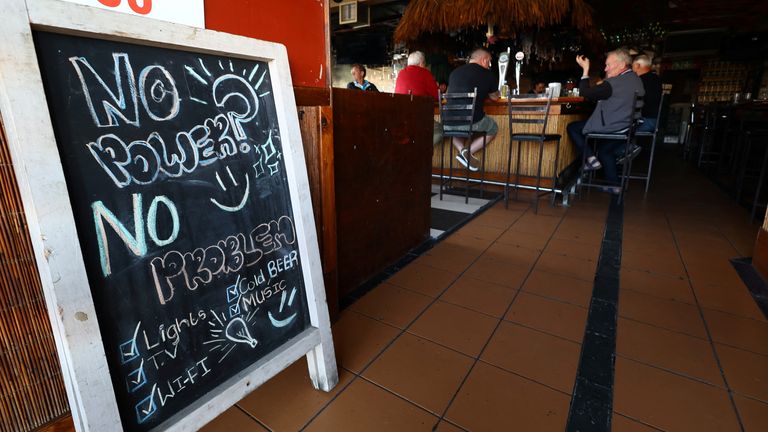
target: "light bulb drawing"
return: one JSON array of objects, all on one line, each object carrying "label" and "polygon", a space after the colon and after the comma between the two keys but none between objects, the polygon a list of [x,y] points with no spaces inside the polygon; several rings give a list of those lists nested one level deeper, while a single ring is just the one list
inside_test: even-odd
[{"label": "light bulb drawing", "polygon": [[231,320],[226,327],[225,334],[226,338],[233,342],[246,344],[253,348],[255,348],[258,343],[251,335],[244,320],[238,317]]},{"label": "light bulb drawing", "polygon": [[260,308],[254,308],[244,317],[227,318],[227,314],[221,312],[217,313],[211,309],[212,320],[208,321],[210,336],[211,338],[203,343],[211,353],[218,353],[220,357],[218,360],[219,365],[238,345],[246,345],[254,349],[258,343],[256,339],[252,337],[247,325],[255,320],[257,312]]}]

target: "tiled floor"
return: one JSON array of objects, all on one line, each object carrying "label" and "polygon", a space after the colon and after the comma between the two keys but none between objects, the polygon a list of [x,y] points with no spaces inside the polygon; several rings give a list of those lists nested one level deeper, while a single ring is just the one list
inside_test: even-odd
[{"label": "tiled floor", "polygon": [[[594,192],[567,209],[542,206],[536,216],[525,202],[494,206],[346,309],[333,328],[340,374],[340,384],[329,394],[313,390],[303,361],[299,361],[206,426],[204,431],[563,431],[567,421],[608,206],[608,197]],[[748,223],[748,215],[708,181],[671,157],[662,167],[646,200],[633,185],[624,210],[612,425],[613,431],[768,431],[768,322],[727,259],[751,254],[758,225]]]},{"label": "tiled floor", "polygon": [[[481,199],[479,196],[465,197],[465,192],[461,190],[453,190],[451,194],[447,193],[443,194],[442,199],[439,193],[440,189],[439,185],[433,184],[431,203],[432,215],[430,235],[433,239],[439,239],[449,234],[453,228],[471,218],[473,214],[490,203],[492,197],[485,195]],[[472,192],[478,192],[473,189]]]}]

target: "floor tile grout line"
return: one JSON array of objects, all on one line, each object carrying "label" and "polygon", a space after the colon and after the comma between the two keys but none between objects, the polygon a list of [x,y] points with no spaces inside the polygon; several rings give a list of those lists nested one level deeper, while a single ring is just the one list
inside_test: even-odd
[{"label": "floor tile grout line", "polygon": [[[565,395],[571,395],[571,393],[566,392],[539,381],[534,378],[523,375],[521,373],[514,371],[480,358],[482,353],[477,356],[474,356],[458,350],[457,349],[446,345],[438,341],[429,338],[406,330],[406,333],[411,336],[427,341],[440,347],[467,358],[478,361],[503,370],[528,380],[549,388],[552,390],[562,393]],[[566,342],[572,343],[578,345],[582,345],[578,342],[566,338],[515,322],[506,320],[501,320],[504,322],[531,330],[543,334],[559,339]],[[362,377],[363,372],[357,373],[345,368],[349,372]]]},{"label": "floor tile grout line", "polygon": [[[509,290],[512,291],[522,291],[522,293],[533,296],[543,299],[558,303],[576,307],[581,309],[588,310],[588,308],[581,305],[557,298],[526,290],[521,288],[516,290]],[[471,308],[471,307],[440,298],[438,298],[439,301],[453,305],[461,308],[467,310],[478,313],[491,318],[497,319],[501,318],[502,319],[511,322],[515,322],[510,320],[505,319],[504,316],[499,317],[488,313]]]},{"label": "floor tile grout line", "polygon": [[304,425],[299,428],[300,432],[305,430],[327,407],[331,404],[345,391],[359,378],[359,375],[352,372],[353,376],[348,383],[341,388],[327,401],[304,423]]},{"label": "floor tile grout line", "polygon": [[[500,199],[500,196],[495,199],[487,202],[470,214],[475,216],[469,218],[445,231],[437,238],[429,237],[414,248],[410,250],[399,260],[382,271],[365,281],[357,288],[350,293],[343,297],[340,301],[342,308],[349,307],[381,283],[387,281],[394,274],[400,271],[414,261],[419,257],[438,245],[451,235],[482,215],[487,211],[493,208]],[[395,272],[390,274],[390,270]]]},{"label": "floor tile grout line", "polygon": [[[480,352],[473,359],[473,363],[468,370],[462,380],[459,384],[456,391],[449,401],[444,410],[439,416],[438,422],[433,426],[432,431],[435,431],[447,413],[459,392],[467,380],[474,368],[488,343],[489,343],[503,319],[499,319],[499,323],[494,328]],[[497,237],[473,262],[473,264],[479,260],[496,242],[502,236],[507,232],[511,230],[514,225],[522,219],[525,215],[529,213],[530,206],[516,218],[514,222]],[[507,308],[504,312],[502,316],[506,315],[520,292],[520,288],[518,288],[515,293]],[[527,275],[529,275],[538,260],[543,253],[542,249]],[[472,266],[470,265],[460,274],[462,275]],[[520,283],[521,288],[528,276]],[[441,295],[451,287],[449,286],[439,295]]]},{"label": "floor tile grout line", "polygon": [[[709,341],[708,337],[703,337],[697,336],[678,330],[673,329],[656,324],[625,316],[620,314],[618,318],[624,319],[659,329],[668,331],[673,333],[690,337],[698,340]],[[768,357],[768,353],[762,353],[726,342],[715,340],[713,340],[714,343],[758,355],[764,357]],[[751,319],[747,317],[741,317],[737,315],[731,315],[738,318]],[[764,322],[757,320],[752,320],[762,324]],[[717,312],[725,312],[714,310]],[[690,304],[688,305],[697,306]]]},{"label": "floor tile grout line", "polygon": [[515,325],[544,334],[550,336],[554,337],[558,339],[576,344],[581,345],[581,343],[569,338],[544,330],[533,327],[519,322],[503,319],[501,321],[511,324]]},{"label": "floor tile grout line", "polygon": [[[741,254],[741,252],[739,248],[734,244],[730,237],[723,232],[719,226],[715,225],[715,229],[719,232],[722,237],[726,239],[726,240],[731,246],[737,254]],[[752,224],[752,221],[750,221],[750,224]]]},{"label": "floor tile grout line", "polygon": [[[439,299],[439,296],[449,289],[466,271],[465,269],[436,297],[407,325],[405,329],[401,329],[397,326],[393,326],[387,323],[383,322],[382,323],[390,327],[392,327],[400,331],[393,339],[393,340],[384,347],[361,369],[359,373],[350,372],[353,376],[349,383],[348,383],[342,388],[330,399],[324,403],[316,413],[309,419],[305,423],[300,429],[302,431],[306,429],[321,413],[345,391],[353,384],[356,379],[361,378],[365,379],[362,375],[386,350],[394,344],[396,340],[400,338],[416,320],[423,315],[426,310]],[[520,288],[516,289],[516,293],[510,304],[504,314],[506,315],[520,292],[523,285],[530,275],[539,259],[543,254],[544,250],[556,233],[557,229],[566,217],[567,215],[567,210],[563,215],[559,216],[560,220],[551,234],[543,249],[539,251],[539,255],[526,276],[520,284]],[[513,222],[474,259],[473,263],[477,261],[498,239],[502,235],[508,231],[521,219],[527,214],[529,214],[530,208],[529,207],[521,213]],[[438,421],[435,425],[435,429],[442,421],[444,421],[453,425],[458,426],[449,420],[445,419],[445,415],[459,391],[456,392],[449,402],[443,414],[439,417]],[[486,343],[483,348],[475,359],[475,365],[477,361],[482,361],[478,358],[480,357],[490,341],[490,339],[500,324],[500,323],[504,321],[503,316],[502,317]],[[553,388],[544,384],[510,371],[509,372],[511,373],[556,391],[561,392],[561,391]],[[474,367],[474,363],[458,387],[460,389],[463,385]],[[352,311],[358,314],[366,317],[368,316],[358,311]],[[483,361],[482,363],[491,364]],[[406,289],[403,286],[399,288]],[[408,332],[409,334],[413,335],[413,333]],[[467,267],[467,269],[472,266],[471,265]],[[381,322],[379,319],[375,321]],[[436,343],[435,342],[430,340],[430,342]],[[506,371],[506,369],[500,368],[501,369]],[[534,330],[540,330],[531,328]],[[467,354],[461,353],[461,354],[465,355]],[[495,367],[499,366],[491,365]],[[408,401],[408,402],[413,404],[412,402]],[[519,323],[514,323],[519,325]],[[417,335],[415,336],[422,337]]]},{"label": "floor tile grout line", "polygon": [[533,378],[524,375],[519,372],[514,371],[500,365],[478,358],[477,361],[486,365],[502,370],[511,374],[519,377],[547,388],[551,390],[566,396],[570,396],[570,393],[557,388],[545,383],[539,381]]},{"label": "floor tile grout line", "polygon": [[435,417],[439,418],[439,414],[424,406],[408,398],[404,395],[398,393],[392,389],[384,385],[379,383],[372,379],[363,375],[360,375],[359,378],[364,381],[365,381],[394,396],[408,403],[417,407]]},{"label": "floor tile grout line", "polygon": [[[566,396],[571,395],[568,392],[561,390],[550,385],[539,381],[531,377],[526,376],[520,373],[482,359],[478,357],[477,361],[492,367],[499,369],[526,380],[548,388],[553,391],[560,393]],[[382,384],[377,383],[370,378],[365,376],[361,373],[357,373],[348,369],[344,368],[346,370],[350,373],[370,382],[400,398],[412,404],[420,407],[426,411],[433,412],[397,393]],[[410,333],[409,334],[426,340],[434,344],[470,359],[474,359],[474,357],[437,342],[421,336]],[[450,422],[451,421],[443,418],[443,420]],[[435,416],[439,416],[437,413]]]},{"label": "floor tile grout line", "polygon": [[647,427],[657,431],[663,432],[667,432],[666,430],[656,426],[647,423],[641,420],[620,412],[618,411],[614,411],[614,413],[622,417],[624,417],[631,420],[632,421],[639,423]]},{"label": "floor tile grout line", "polygon": [[[690,303],[683,301],[659,296],[627,287],[622,288],[639,294],[661,300],[665,300],[669,301],[698,307],[704,310],[718,312],[727,315],[731,317],[743,319],[760,323],[768,323],[768,321],[745,315],[741,315],[736,313],[711,307],[704,305],[704,306],[694,303]],[[682,280],[688,283],[689,287],[692,287],[691,281],[686,278],[681,279]]]},{"label": "floor tile grout line", "polygon": [[[629,317],[619,314],[618,317],[622,319],[646,325],[654,328],[668,331],[676,334],[688,336],[695,339],[706,341],[708,341],[707,337],[696,336],[686,332],[662,326],[662,325],[652,323],[638,319]],[[694,304],[689,306],[695,306]]]},{"label": "floor tile grout line", "polygon": [[[612,197],[605,221],[598,262],[593,281],[593,289],[581,347],[578,366],[573,388],[566,425],[566,431],[579,430],[579,422],[606,427],[610,430],[613,411],[613,402],[615,378],[616,341],[618,329],[620,276],[622,257],[622,244],[624,204],[619,202],[617,197]],[[599,321],[598,309],[612,304],[611,316],[607,319],[613,321],[599,334],[589,329]],[[589,386],[603,389],[605,393],[603,412],[596,412],[596,406],[600,403],[599,398],[585,394]],[[596,368],[607,368],[606,385],[594,381],[592,376],[585,376],[584,371],[587,366],[594,376]],[[590,356],[598,345],[608,344],[609,357],[600,359]],[[586,366],[587,362],[599,362],[601,359],[604,364]],[[611,263],[611,253],[615,254],[615,262]],[[586,408],[591,408],[592,412],[586,412]],[[594,419],[595,415],[601,418]]]},{"label": "floor tile grout line", "polygon": [[[503,317],[508,314],[519,295],[525,283],[535,268],[544,251],[560,225],[567,215],[567,210],[566,210],[558,222],[546,243],[534,262],[526,276],[520,283],[520,289],[518,289],[503,314],[490,334],[486,342],[474,360],[472,364],[454,393],[440,417],[440,421],[431,429],[435,431],[440,422],[444,419],[453,403],[477,364],[480,360],[483,353],[501,325],[504,321]],[[530,210],[530,206],[517,221]],[[514,224],[512,224],[502,235],[511,229]],[[499,368],[505,371],[506,369]],[[483,363],[488,363],[483,361]],[[515,373],[515,375],[520,375]]]},{"label": "floor tile grout line", "polygon": [[720,345],[736,350],[745,352],[761,357],[768,357],[768,353],[763,353],[744,348],[744,347],[737,346],[729,343],[713,340],[714,344],[716,345]]},{"label": "floor tile grout line", "polygon": [[[581,309],[588,310],[588,306],[583,306],[579,304],[568,301],[558,298],[531,291],[525,290],[521,288],[521,289],[525,294],[532,295],[537,297],[555,302],[572,306],[577,307]],[[579,280],[583,282],[585,281]]]},{"label": "floor tile grout line", "polygon": [[[560,340],[580,345],[581,343],[569,338],[519,322],[506,319],[502,317],[501,318],[458,305],[440,300],[442,301],[469,311],[475,312],[496,320],[500,319],[504,322],[556,338]],[[433,340],[425,336],[413,332],[407,329],[403,329],[390,323],[386,322],[360,311],[352,310],[351,312],[372,320],[392,328],[398,331],[405,330],[409,335],[421,338],[457,353],[470,358],[474,358],[473,356],[446,345],[438,341]]]},{"label": "floor tile grout line", "polygon": [[648,367],[669,373],[676,376],[698,382],[699,383],[722,390],[729,390],[723,385],[718,385],[696,376],[690,375],[678,370],[676,370],[642,360],[623,354],[618,354],[617,352],[616,356],[641,364]]},{"label": "floor tile grout line", "polygon": [[[362,374],[388,349],[405,333],[410,326],[424,314],[424,312],[436,302],[439,298],[433,298],[431,302],[412,320],[409,323],[403,330],[398,327],[393,327],[401,331],[391,340],[391,341],[374,355],[372,359],[361,368],[359,374],[355,374],[348,384],[341,389],[316,412],[300,429],[300,432],[304,430],[334,401],[339,397],[341,393],[347,389],[357,379],[362,377]],[[457,280],[467,271],[463,270],[440,294],[441,294],[447,290]],[[510,225],[510,227],[522,218],[528,211],[527,209],[517,217]],[[477,261],[482,254],[494,243],[491,243],[480,255],[473,260],[473,263]],[[435,428],[441,422],[444,416],[440,416]],[[499,236],[506,232],[509,228],[503,232]],[[398,271],[402,271],[401,267]]]},{"label": "floor tile grout line", "polygon": [[254,415],[252,414],[244,408],[239,405],[239,400],[234,406],[240,411],[253,420],[258,424],[268,431],[270,432],[274,432],[274,430],[273,429],[269,427]]},{"label": "floor tile grout line", "polygon": [[[696,291],[691,281],[687,265],[684,261],[683,264],[691,291],[694,298],[699,315],[703,323],[710,345],[714,357],[722,378],[726,387],[726,391],[737,419],[741,432],[745,431],[744,425],[733,395],[733,391],[728,381],[713,340],[711,332],[697,295]],[[682,260],[682,256],[677,236],[667,215],[666,219],[670,230],[672,234],[674,243]]]},{"label": "floor tile grout line", "polygon": [[753,401],[758,402],[768,407],[768,400],[760,399],[754,396],[743,393],[742,392],[734,391],[734,394],[744,398],[749,399]]},{"label": "floor tile grout line", "polygon": [[[462,277],[469,268],[468,266],[467,269],[456,275],[456,276],[447,287],[439,292],[436,297],[426,294],[423,292],[389,281],[384,281],[389,284],[408,291],[414,293],[420,294],[429,297],[438,298],[446,292],[456,281]],[[486,283],[494,285],[500,288],[504,288],[508,290],[515,291],[519,289],[511,288],[508,286],[497,283],[498,282],[488,281],[471,276],[465,276],[468,278],[474,279]],[[472,262],[473,265],[481,256],[477,256]],[[432,268],[437,269],[436,267],[433,267],[427,264],[422,264]],[[525,268],[522,267],[516,267],[522,270]],[[444,271],[446,270],[438,269],[440,270]]]}]

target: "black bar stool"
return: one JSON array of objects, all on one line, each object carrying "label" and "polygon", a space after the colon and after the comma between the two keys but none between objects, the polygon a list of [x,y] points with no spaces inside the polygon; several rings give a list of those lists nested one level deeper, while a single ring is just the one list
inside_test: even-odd
[{"label": "black bar stool", "polygon": [[[631,171],[632,159],[631,151],[635,138],[636,131],[641,114],[642,102],[642,97],[635,92],[633,99],[634,110],[630,111],[628,122],[629,126],[625,129],[611,133],[591,133],[586,135],[586,145],[590,145],[590,140],[593,141],[593,145],[594,153],[597,155],[599,151],[597,144],[600,140],[604,140],[623,141],[625,144],[624,153],[620,160],[624,161],[621,163],[622,171],[620,178],[620,189],[618,202],[621,203],[627,188],[629,175]],[[584,169],[587,159],[586,152],[582,152],[582,164],[579,169],[579,191],[584,187],[606,187],[605,183],[596,183],[594,177],[594,171],[587,172],[587,182],[584,181],[585,173]]]},{"label": "black bar stool", "polygon": [[[453,138],[455,137],[464,138],[471,142],[472,137],[477,134],[481,134],[483,138],[482,163],[480,170],[480,196],[483,197],[484,189],[486,142],[487,133],[473,130],[475,107],[477,96],[476,87],[472,93],[444,93],[439,92],[440,120],[443,130],[443,137]],[[451,139],[449,155],[449,171],[448,180],[445,179],[444,171],[445,165],[445,141],[441,150],[440,188],[439,199],[443,200],[443,193],[446,183],[450,183],[453,179],[453,144]],[[468,203],[470,184],[470,170],[468,165],[466,175],[465,203]],[[471,165],[471,156],[468,151],[467,164]]]},{"label": "black bar stool", "polygon": [[[505,205],[508,209],[508,189],[510,185],[512,152],[513,143],[517,142],[517,155],[515,187],[515,201],[518,197],[520,182],[521,143],[526,142],[535,142],[539,144],[538,167],[536,177],[536,190],[534,204],[534,213],[537,213],[539,200],[541,194],[541,173],[542,169],[544,144],[548,142],[556,142],[556,154],[553,167],[552,184],[550,189],[545,189],[544,194],[552,192],[552,205],[554,205],[556,194],[556,183],[558,175],[558,170],[561,134],[547,134],[546,131],[551,104],[551,96],[547,97],[546,103],[540,98],[528,96],[510,96],[507,102],[510,134],[507,170],[507,176],[504,191]],[[540,125],[540,127],[531,128],[527,125]],[[523,130],[517,131],[516,125]]]},{"label": "black bar stool", "polygon": [[666,93],[662,93],[658,108],[656,123],[654,130],[650,132],[645,132],[637,131],[635,134],[636,137],[651,137],[650,146],[650,152],[647,170],[643,173],[630,174],[629,179],[641,180],[645,180],[645,193],[648,193],[651,178],[655,152],[655,147],[657,142],[661,119],[662,108],[667,95]]}]

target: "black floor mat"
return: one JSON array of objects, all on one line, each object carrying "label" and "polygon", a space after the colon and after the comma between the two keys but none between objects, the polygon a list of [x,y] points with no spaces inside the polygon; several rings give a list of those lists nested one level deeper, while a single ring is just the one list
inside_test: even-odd
[{"label": "black floor mat", "polygon": [[431,228],[442,231],[447,231],[456,226],[473,217],[474,214],[441,209],[433,208],[431,210]]}]

